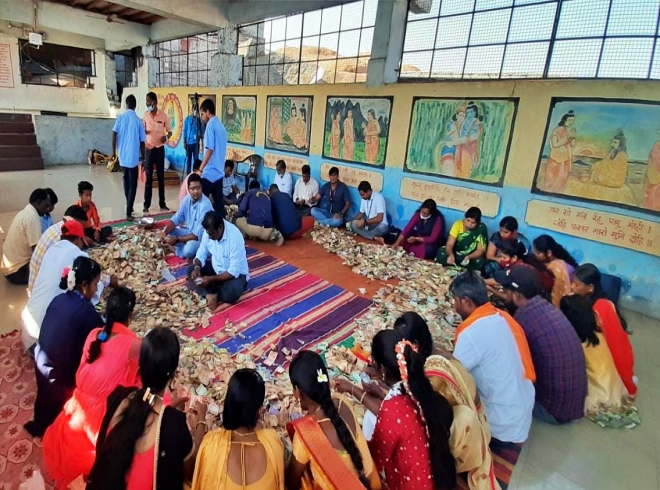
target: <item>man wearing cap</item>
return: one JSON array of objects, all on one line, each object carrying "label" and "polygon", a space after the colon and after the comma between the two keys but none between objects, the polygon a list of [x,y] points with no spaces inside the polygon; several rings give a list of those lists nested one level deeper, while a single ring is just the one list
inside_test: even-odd
[{"label": "man wearing cap", "polygon": [[514,317],[525,332],[536,372],[534,418],[553,424],[561,424],[582,418],[584,414],[584,405],[588,387],[584,354],[581,343],[572,325],[562,312],[540,296],[541,282],[537,271],[530,267],[517,267],[504,271],[500,271],[494,274],[497,283],[512,293],[512,302],[517,307]]},{"label": "man wearing cap", "polygon": [[522,443],[527,439],[532,421],[532,413],[534,405],[534,392],[535,372],[529,348],[522,328],[508,313],[498,310],[489,302],[485,283],[479,274],[471,270],[459,275],[452,281],[449,290],[454,300],[454,309],[463,319],[456,332],[454,355],[473,376],[479,396],[484,404],[489,422],[492,437],[502,442]]},{"label": "man wearing cap", "polygon": [[[26,349],[30,349],[37,341],[43,319],[52,300],[58,295],[64,292],[59,287],[63,269],[67,267],[72,267],[74,260],[79,256],[89,256],[82,249],[85,237],[84,228],[80,222],[73,220],[64,222],[61,226],[61,237],[60,241],[51,246],[45,253],[35,281],[32,293],[21,315],[22,325],[22,338]],[[117,285],[116,279],[107,277],[103,281],[99,281],[100,294],[104,286]]]}]

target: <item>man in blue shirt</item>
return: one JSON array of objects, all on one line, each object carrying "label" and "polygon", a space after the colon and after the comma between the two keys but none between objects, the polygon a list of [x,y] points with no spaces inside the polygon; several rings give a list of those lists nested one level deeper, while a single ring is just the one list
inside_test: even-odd
[{"label": "man in blue shirt", "polygon": [[315,220],[310,216],[305,216],[301,218],[291,197],[286,193],[281,191],[277,184],[272,184],[269,189],[269,195],[271,200],[273,221],[276,229],[282,234],[285,239],[293,239],[301,236],[314,227]]},{"label": "man in blue shirt", "polygon": [[188,178],[188,195],[183,199],[177,212],[168,222],[164,232],[164,241],[174,247],[177,256],[192,261],[198,251],[203,233],[202,220],[209,211],[213,211],[213,207],[210,201],[202,192],[201,176],[193,173]]},{"label": "man in blue shirt", "polygon": [[238,195],[240,191],[236,185],[235,176],[233,175],[235,163],[231,160],[227,160],[225,164],[223,182],[223,198],[225,204],[238,204]]},{"label": "man in blue shirt", "polygon": [[337,167],[332,167],[329,172],[329,178],[330,182],[324,184],[318,194],[311,200],[313,205],[320,201],[320,205],[312,208],[311,213],[315,220],[324,226],[339,227],[343,225],[346,214],[350,207],[350,195],[347,187],[344,183],[339,181],[339,171]]},{"label": "man in blue shirt", "polygon": [[[205,231],[199,248],[193,263],[189,271],[189,277],[197,288],[198,292],[205,295],[211,312],[215,310],[219,303],[236,303],[242,294],[247,288],[247,283],[250,279],[244,239],[240,231],[232,224],[223,219],[223,215],[214,211],[206,213],[202,225]],[[211,255],[211,263],[206,261]]]},{"label": "man in blue shirt", "polygon": [[222,185],[222,179],[224,175],[224,169],[228,136],[224,126],[215,114],[215,104],[211,99],[207,99],[202,102],[200,110],[202,121],[206,124],[206,128],[204,138],[205,152],[200,169],[202,173],[202,185],[204,195],[213,197],[214,209],[219,212],[224,216],[225,212],[224,205]]},{"label": "man in blue shirt", "polygon": [[126,99],[127,110],[117,118],[113,130],[113,138],[112,142],[113,154],[118,156],[120,165],[123,171],[123,179],[125,196],[127,201],[126,216],[128,221],[133,221],[133,207],[136,195],[138,182],[138,164],[145,159],[145,140],[146,136],[143,123],[135,112],[137,103],[134,95],[129,95]]},{"label": "man in blue shirt", "polygon": [[183,133],[183,144],[186,151],[185,171],[186,175],[190,173],[194,162],[199,157],[199,141],[201,134],[201,129],[196,112],[194,109],[191,114],[187,116],[184,122]]},{"label": "man in blue shirt", "polygon": [[270,241],[275,242],[279,247],[283,242],[283,238],[281,234],[273,225],[272,204],[270,198],[267,193],[261,190],[258,181],[254,180],[249,185],[249,189],[241,201],[237,215],[236,225],[245,237],[266,241]]}]

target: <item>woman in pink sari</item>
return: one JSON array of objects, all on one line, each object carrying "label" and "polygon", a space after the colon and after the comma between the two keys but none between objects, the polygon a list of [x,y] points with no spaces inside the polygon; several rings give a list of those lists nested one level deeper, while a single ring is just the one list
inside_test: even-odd
[{"label": "woman in pink sari", "polygon": [[76,388],[73,394],[56,420],[45,433],[43,440],[43,456],[47,471],[55,481],[56,489],[64,489],[80,476],[88,475],[94,463],[96,442],[102,421],[105,414],[107,398],[117,386],[139,386],[138,367],[140,339],[127,327],[137,300],[133,291],[123,287],[117,287],[108,297],[106,311],[106,324],[104,328],[97,328],[90,333],[84,346],[82,359],[76,375]]},{"label": "woman in pink sari", "polygon": [[348,110],[346,119],[344,120],[343,127],[344,131],[343,142],[343,160],[353,160],[354,158],[355,139],[354,122],[352,114],[352,110]]}]

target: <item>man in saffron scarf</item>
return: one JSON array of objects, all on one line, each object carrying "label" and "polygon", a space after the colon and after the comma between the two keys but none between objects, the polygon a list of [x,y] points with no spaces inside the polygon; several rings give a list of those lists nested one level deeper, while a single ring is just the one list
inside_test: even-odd
[{"label": "man in saffron scarf", "polygon": [[468,271],[456,277],[450,286],[450,292],[454,299],[454,308],[464,321],[457,329],[454,355],[470,373],[474,378],[479,396],[485,406],[490,426],[492,437],[502,442],[521,443],[527,439],[531,425],[535,396],[534,384],[536,377],[531,355],[524,332],[518,323],[508,314],[495,308],[489,301],[485,282],[476,272]]}]

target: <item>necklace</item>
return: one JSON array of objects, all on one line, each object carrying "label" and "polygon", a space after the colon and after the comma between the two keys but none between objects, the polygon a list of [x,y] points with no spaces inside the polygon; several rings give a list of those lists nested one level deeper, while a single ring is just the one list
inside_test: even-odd
[{"label": "necklace", "polygon": [[238,430],[231,431],[238,436],[244,437],[248,436],[253,435],[257,432],[254,431],[249,432],[245,433],[242,433],[238,432]]}]

